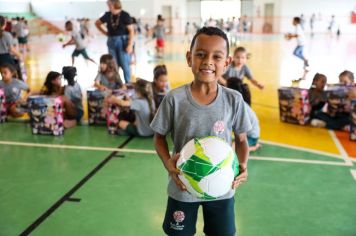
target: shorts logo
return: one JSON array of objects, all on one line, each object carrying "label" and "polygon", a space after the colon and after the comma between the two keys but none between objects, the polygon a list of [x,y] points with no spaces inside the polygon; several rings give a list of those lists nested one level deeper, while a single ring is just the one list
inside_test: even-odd
[{"label": "shorts logo", "polygon": [[173,217],[176,222],[179,223],[183,221],[184,221],[185,217],[185,215],[183,211],[176,211],[173,213]]},{"label": "shorts logo", "polygon": [[213,129],[216,135],[223,133],[225,130],[225,125],[223,121],[219,121],[215,122],[215,123],[213,127]]},{"label": "shorts logo", "polygon": [[173,216],[175,223],[171,222],[170,225],[171,228],[175,230],[182,231],[184,229],[184,225],[180,224],[180,223],[184,221],[185,217],[185,215],[183,211],[175,211],[173,214]]}]

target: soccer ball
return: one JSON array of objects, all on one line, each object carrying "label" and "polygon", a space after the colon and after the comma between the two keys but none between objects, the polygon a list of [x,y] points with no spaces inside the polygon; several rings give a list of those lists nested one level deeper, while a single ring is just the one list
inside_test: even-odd
[{"label": "soccer ball", "polygon": [[182,173],[179,177],[180,179],[187,188],[188,192],[197,197],[202,199],[211,200],[221,197],[231,190],[233,179],[238,175],[238,162],[237,157],[231,146],[222,139],[214,136],[210,136],[206,137],[193,139],[186,143],[180,152],[180,156],[177,162],[177,167]]},{"label": "soccer ball", "polygon": [[65,35],[61,33],[57,35],[57,40],[60,42],[64,42],[65,40]]}]

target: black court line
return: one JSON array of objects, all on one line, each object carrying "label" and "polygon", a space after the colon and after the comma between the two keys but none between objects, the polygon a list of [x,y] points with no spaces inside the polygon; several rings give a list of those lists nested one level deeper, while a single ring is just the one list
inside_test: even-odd
[{"label": "black court line", "polygon": [[[116,156],[119,151],[114,151],[110,154],[100,163],[87,175],[80,181],[61,198],[55,203],[45,212],[36,220],[21,233],[20,236],[23,236],[28,235],[33,231],[44,221],[56,210],[65,202],[69,200],[70,201],[74,199],[70,197],[82,186],[92,177],[105,165],[114,157]],[[131,136],[126,139],[124,143],[123,143],[117,148],[122,148],[130,142],[130,141],[135,137]]]}]

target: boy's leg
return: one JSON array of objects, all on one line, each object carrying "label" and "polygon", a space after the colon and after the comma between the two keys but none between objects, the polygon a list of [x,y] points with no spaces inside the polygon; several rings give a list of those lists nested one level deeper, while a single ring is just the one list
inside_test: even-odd
[{"label": "boy's leg", "polygon": [[196,227],[197,216],[198,210],[200,203],[196,202],[181,202],[174,199],[168,197],[167,207],[165,217],[163,224],[163,229],[166,234],[170,236],[180,235],[183,236],[193,236],[196,232]]},{"label": "boy's leg", "polygon": [[303,46],[298,45],[295,49],[293,53],[293,55],[294,55],[299,58],[303,60],[304,61],[305,59],[303,55]]},{"label": "boy's leg", "polygon": [[96,62],[88,56],[86,49],[85,48],[81,50],[81,53],[82,55],[85,59],[90,61],[96,64]]},{"label": "boy's leg", "polygon": [[80,51],[76,49],[75,49],[72,54],[72,66],[74,66],[75,58],[76,57],[80,54]]},{"label": "boy's leg", "polygon": [[234,207],[234,196],[233,198],[227,199],[214,201],[202,202],[203,209],[204,223],[204,233],[208,236],[234,236],[236,232],[235,222]]}]

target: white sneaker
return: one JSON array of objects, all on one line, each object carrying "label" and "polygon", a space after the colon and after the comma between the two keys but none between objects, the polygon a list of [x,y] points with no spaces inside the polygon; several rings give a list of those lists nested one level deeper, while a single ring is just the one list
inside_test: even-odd
[{"label": "white sneaker", "polygon": [[311,125],[314,127],[318,127],[322,128],[326,127],[326,122],[323,121],[318,119],[312,119],[311,121]]}]

